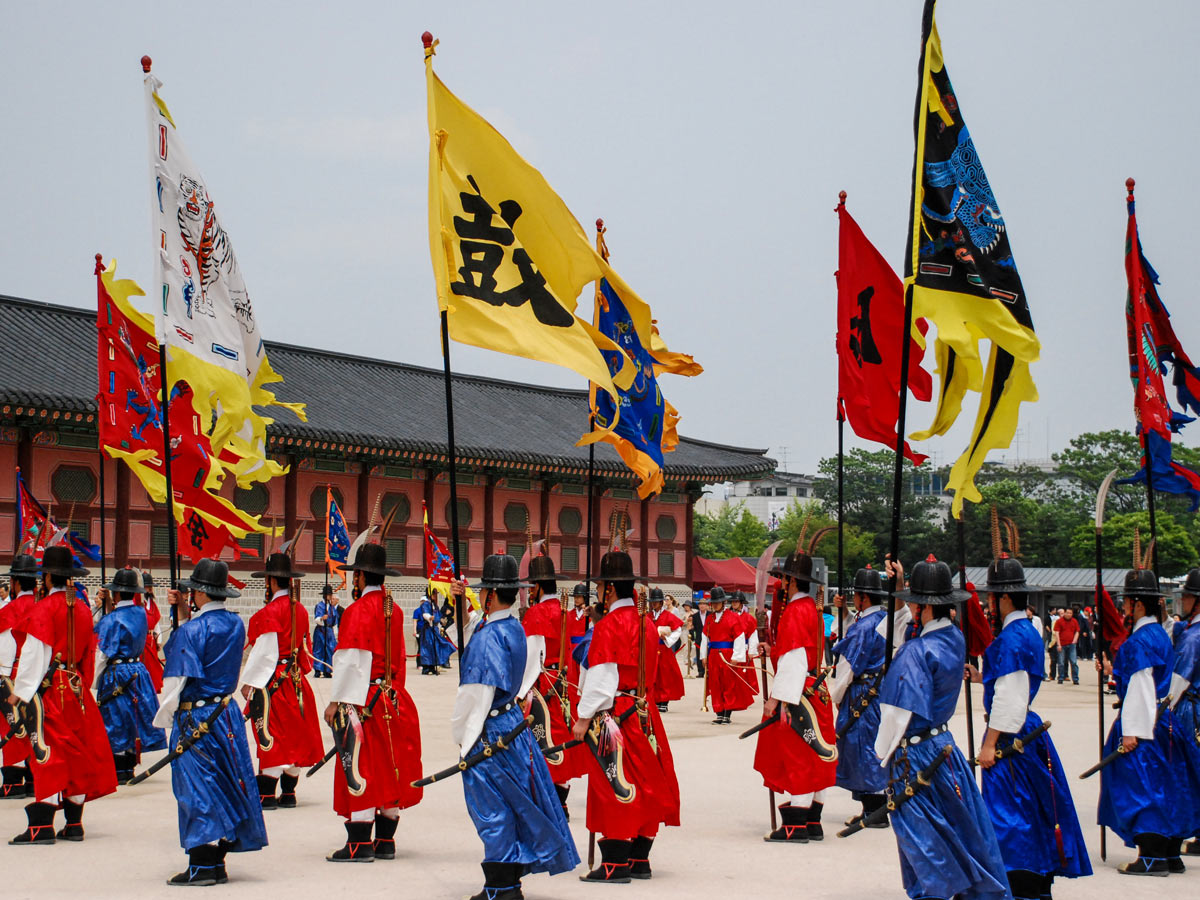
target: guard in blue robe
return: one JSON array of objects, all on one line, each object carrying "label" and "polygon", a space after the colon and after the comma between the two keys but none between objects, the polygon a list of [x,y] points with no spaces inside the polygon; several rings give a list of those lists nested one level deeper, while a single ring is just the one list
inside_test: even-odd
[{"label": "guard in blue robe", "polygon": [[[837,725],[838,741],[837,785],[851,791],[854,798],[862,804],[862,813],[847,821],[847,825],[868,816],[885,803],[885,791],[888,779],[886,770],[879,765],[874,746],[880,723],[879,700],[880,680],[886,652],[886,610],[878,604],[888,595],[879,572],[868,567],[858,570],[854,579],[853,598],[859,613],[857,618],[846,630],[846,635],[833,646],[836,662],[835,673],[832,679],[831,694],[838,707]],[[885,821],[876,827],[888,827]]]},{"label": "guard in blue robe", "polygon": [[[1042,639],[1025,612],[1028,588],[1021,564],[1003,553],[988,569],[987,592],[1002,617],[1003,628],[982,656],[982,676],[971,666],[972,679],[983,683],[988,725],[978,759],[983,769],[983,794],[1007,870],[1010,887],[1016,900],[1043,900],[1050,897],[1054,877],[1059,875],[1073,878],[1093,874],[1067,779],[1048,731],[1031,740],[1027,737],[1043,723],[1031,707],[1045,677],[1045,654]],[[1013,749],[1016,739],[1021,740],[1021,751]],[[1004,756],[995,758],[998,747]]]},{"label": "guard in blue robe", "polygon": [[337,646],[337,630],[341,616],[341,609],[336,600],[332,586],[326,584],[322,590],[322,599],[314,606],[313,617],[314,626],[312,639],[313,653],[313,677],[332,677],[332,658]]},{"label": "guard in blue robe", "polygon": [[1129,847],[1137,847],[1139,858],[1118,868],[1122,874],[1161,875],[1185,871],[1180,855],[1182,841],[1200,830],[1200,799],[1195,774],[1200,771],[1200,751],[1193,732],[1186,732],[1168,705],[1176,654],[1160,621],[1162,595],[1154,572],[1137,568],[1126,575],[1124,595],[1125,613],[1134,617],[1134,630],[1119,648],[1111,664],[1122,711],[1113,724],[1104,747],[1105,756],[1122,746],[1126,751],[1102,771],[1098,822],[1113,829]]},{"label": "guard in blue robe", "polygon": [[206,726],[198,742],[172,762],[172,787],[177,800],[180,841],[189,856],[189,868],[167,881],[173,885],[209,885],[226,882],[225,853],[259,850],[268,843],[243,714],[231,697],[237,688],[246,631],[239,614],[225,608],[224,599],[238,597],[240,592],[228,586],[228,569],[224,562],[202,558],[189,579],[180,580],[180,588],[191,591],[191,601],[200,611],[185,621],[189,607],[178,591],[170,592],[170,602],[180,610],[181,624],[167,643],[162,704],[155,724],[173,723],[170,746],[174,749],[198,727]]},{"label": "guard in blue robe", "polygon": [[119,785],[131,781],[142,752],[162,749],[167,745],[164,730],[154,726],[153,721],[158,709],[158,701],[152,680],[141,658],[146,641],[148,622],[145,609],[134,602],[134,596],[142,591],[140,576],[132,568],[125,568],[115,572],[111,583],[102,588],[100,599],[106,610],[113,594],[117,597],[116,606],[98,620],[95,626],[100,657],[97,667],[96,694],[100,712],[109,738]]},{"label": "guard in blue robe", "polygon": [[[1182,622],[1176,624],[1175,635],[1175,647],[1176,655],[1172,678],[1171,695],[1172,708],[1178,725],[1186,734],[1194,734],[1200,746],[1200,568],[1194,568],[1188,573],[1181,592],[1180,602]],[[1187,855],[1200,856],[1200,840],[1192,840],[1183,848]]]},{"label": "guard in blue robe", "polygon": [[[528,728],[508,747],[462,773],[466,806],[484,846],[484,888],[471,900],[521,900],[520,879],[527,874],[545,872],[556,874],[573,870],[580,861],[544,757]],[[498,554],[485,560],[482,582],[474,587],[484,589],[484,606],[490,611],[485,621],[477,627],[463,657],[451,731],[465,759],[518,727],[524,714],[516,698],[531,686],[536,669],[526,685],[526,635],[512,608],[520,585],[516,559]]]},{"label": "guard in blue robe", "polygon": [[427,594],[413,612],[418,653],[418,661],[423,675],[428,674],[437,675],[439,667],[447,667],[454,648],[440,629],[441,615],[439,608]]},{"label": "guard in blue robe", "polygon": [[[968,596],[954,588],[949,565],[930,557],[914,566],[909,590],[896,594],[903,601],[919,604],[921,632],[900,646],[884,679],[881,694],[881,721],[875,752],[888,766],[888,794],[898,799],[908,785],[917,792],[890,815],[897,842],[904,888],[910,898],[961,898],[965,900],[1007,900],[1011,898],[1005,867],[990,819],[967,762],[954,743],[948,723],[956,708],[963,680],[966,650],[965,639],[949,618],[949,610]],[[948,759],[935,771],[928,786],[917,784],[917,773],[931,765],[947,746],[952,748]],[[902,569],[894,567],[902,580]]]}]

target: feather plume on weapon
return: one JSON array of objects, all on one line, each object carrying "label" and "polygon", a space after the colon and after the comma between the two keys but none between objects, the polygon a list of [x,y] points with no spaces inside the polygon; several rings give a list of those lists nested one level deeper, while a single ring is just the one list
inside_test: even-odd
[{"label": "feather plume on weapon", "polygon": [[1145,569],[1151,568],[1151,564],[1153,559],[1153,555],[1156,543],[1156,538],[1152,538],[1145,549],[1140,565],[1140,568]]},{"label": "feather plume on weapon", "polygon": [[796,544],[797,549],[803,548],[812,513],[812,508],[810,503],[806,508],[804,517],[802,521],[802,526]]},{"label": "feather plume on weapon", "polygon": [[1140,531],[1139,527],[1135,525],[1135,529],[1133,541],[1133,549],[1132,553],[1133,559],[1133,567],[1136,569],[1142,569],[1141,561],[1142,559]]},{"label": "feather plume on weapon", "polygon": [[279,552],[286,554],[294,561],[297,547],[300,539],[308,525],[307,521],[301,523],[293,537],[285,541],[280,545]]},{"label": "feather plume on weapon", "polygon": [[[520,560],[518,578],[523,582],[527,580],[532,557],[539,554],[545,542],[541,539],[532,541],[532,535],[530,531],[530,538],[531,542]],[[520,608],[523,612],[528,607],[528,588],[519,588]]]},{"label": "feather plume on weapon", "polygon": [[810,540],[805,551],[807,555],[812,556],[819,542],[830,533],[836,532],[837,527],[832,525],[823,527],[816,531]]},{"label": "feather plume on weapon", "polygon": [[270,539],[267,546],[266,553],[268,557],[274,552],[275,540],[278,535],[277,521],[277,517],[272,516],[271,520]]},{"label": "feather plume on weapon", "polygon": [[382,496],[382,491],[377,493],[372,510],[371,516],[368,523],[369,528],[373,528],[379,520],[381,508]]},{"label": "feather plume on weapon", "polygon": [[992,553],[993,559],[1000,559],[1003,552],[1003,545],[997,508],[996,504],[992,504],[990,512],[990,531],[992,546]]},{"label": "feather plume on weapon", "polygon": [[1010,556],[1017,558],[1021,556],[1019,529],[1014,520],[1009,517],[1000,517],[1007,535]]}]

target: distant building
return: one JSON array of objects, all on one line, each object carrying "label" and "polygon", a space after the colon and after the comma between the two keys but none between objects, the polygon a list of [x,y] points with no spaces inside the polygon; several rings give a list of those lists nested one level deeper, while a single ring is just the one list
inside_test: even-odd
[{"label": "distant building", "polygon": [[802,474],[776,471],[762,478],[718,484],[706,491],[697,504],[696,511],[708,515],[718,514],[725,506],[741,506],[762,522],[770,530],[775,530],[789,506],[795,503],[806,503],[815,499],[814,488],[816,477]]}]

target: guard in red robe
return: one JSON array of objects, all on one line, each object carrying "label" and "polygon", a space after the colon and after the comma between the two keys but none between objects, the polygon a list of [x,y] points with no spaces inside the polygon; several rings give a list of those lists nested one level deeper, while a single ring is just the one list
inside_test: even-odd
[{"label": "guard in red robe", "polygon": [[730,724],[732,712],[749,708],[753,704],[756,691],[755,670],[747,662],[747,648],[744,625],[741,615],[724,607],[728,598],[722,587],[716,585],[710,592],[710,613],[704,624],[701,655],[706,661],[705,674],[706,693],[710,698],[716,717],[712,724]]},{"label": "guard in red robe", "polygon": [[246,634],[250,651],[241,676],[243,697],[250,700],[252,691],[260,692],[251,702],[252,721],[259,767],[257,782],[263,809],[294,808],[297,804],[295,793],[301,770],[319,762],[324,754],[320,732],[320,712],[307,676],[313,669],[307,609],[292,596],[291,583],[303,574],[292,570],[291,558],[285,553],[271,553],[264,570],[252,576],[264,578],[269,599],[266,605],[251,616]]},{"label": "guard in red robe", "polygon": [[[8,702],[14,706],[40,698],[44,719],[37,741],[45,750],[39,753],[31,735],[34,802],[25,807],[29,826],[9,844],[54,844],[56,840],[82,841],[85,835],[81,820],[85,802],[116,791],[116,774],[102,717],[91,691],[95,664],[96,642],[91,611],[86,602],[77,599],[71,579],[86,577],[87,570],[75,565],[69,547],[57,546],[45,549],[41,568],[44,599],[34,605],[24,625],[25,635],[19,670]],[[52,822],[59,804],[63,807],[66,823],[56,836]]]},{"label": "guard in red robe", "polygon": [[[10,688],[17,672],[21,647],[26,637],[24,625],[36,601],[37,581],[37,563],[32,555],[18,553],[6,575],[11,579],[9,597],[0,603],[0,676]],[[8,740],[0,753],[2,760],[0,798],[20,799],[33,795],[32,778],[28,761],[30,747],[27,739],[14,737]],[[0,727],[7,733],[9,725],[5,719],[0,719]]]},{"label": "guard in red robe", "polygon": [[573,607],[567,612],[567,630],[569,646],[567,654],[568,672],[568,689],[573,707],[578,705],[580,681],[580,665],[574,654],[575,649],[583,642],[591,626],[591,619],[589,605],[591,593],[585,584],[576,584],[572,591]]},{"label": "guard in red robe", "polygon": [[[741,590],[734,592],[731,603],[732,611],[737,613],[742,620],[743,632],[746,642],[746,658],[750,672],[746,673],[752,677],[755,673],[755,661],[758,656],[758,623],[754,612],[749,609],[746,596]],[[756,697],[759,693],[759,682],[757,678],[750,677],[750,681],[753,692]]]},{"label": "guard in red robe", "polygon": [[162,615],[155,601],[153,576],[147,572],[142,575],[143,593],[138,600],[145,607],[148,627],[145,645],[142,656],[142,660],[154,686],[156,693],[161,693],[163,681],[163,662],[160,651],[159,640],[159,631]]},{"label": "guard in red robe", "polygon": [[[422,790],[411,785],[422,776],[420,727],[416,707],[405,688],[405,618],[385,591],[384,579],[402,574],[387,567],[386,548],[369,542],[359,548],[352,564],[343,568],[351,573],[358,598],[343,612],[338,647],[332,659],[331,699],[324,716],[347,752],[335,772],[333,809],[345,820],[347,844],[326,857],[330,862],[365,862],[396,857],[394,838],[401,809],[412,807],[421,801]],[[389,629],[385,627],[388,606],[392,606]],[[390,632],[390,645],[384,638]]]},{"label": "guard in red robe", "polygon": [[658,635],[658,654],[657,671],[650,699],[655,702],[660,712],[666,712],[670,701],[682,699],[685,692],[684,682],[676,656],[680,643],[684,623],[675,613],[664,608],[665,598],[662,588],[651,588],[649,594],[651,613]]},{"label": "guard in red robe", "polygon": [[770,717],[781,704],[787,704],[782,713],[806,700],[816,722],[810,740],[823,743],[825,759],[783,718],[759,732],[754,767],[763,777],[765,786],[779,795],[791,795],[779,806],[783,824],[764,838],[771,842],[804,842],[824,839],[820,820],[826,790],[836,782],[836,737],[832,703],[825,685],[812,692],[824,653],[824,630],[822,616],[807,588],[818,582],[812,571],[812,558],[804,552],[789,553],[782,565],[771,572],[783,580],[777,607],[787,598],[779,615],[769,651],[775,674],[771,695],[764,706],[764,718]]},{"label": "guard in red robe", "polygon": [[631,878],[650,879],[649,854],[660,825],[679,825],[679,790],[666,731],[656,707],[649,703],[643,720],[637,711],[621,719],[634,703],[640,685],[653,685],[658,661],[656,627],[648,614],[639,616],[636,608],[633,565],[629,554],[615,550],[602,557],[598,582],[599,595],[608,612],[595,624],[588,653],[586,674],[573,735],[582,739],[593,726],[593,717],[601,716],[595,727],[602,729],[619,726],[623,738],[621,754],[605,761],[635,790],[628,803],[619,801],[606,771],[593,754],[589,762],[587,828],[600,835],[601,865],[581,879],[590,882],[628,883]]},{"label": "guard in red robe", "polygon": [[[576,711],[567,686],[568,673],[560,668],[564,663],[562,648],[564,623],[563,603],[558,594],[553,561],[547,556],[535,556],[529,563],[530,603],[522,622],[527,642],[526,670],[518,694],[522,698],[528,697],[534,685],[545,702],[549,712],[550,730],[548,741],[552,746],[570,741],[570,730]],[[587,770],[587,749],[581,745],[558,754],[557,759],[547,759],[549,771],[565,814],[571,779],[583,776]]]}]

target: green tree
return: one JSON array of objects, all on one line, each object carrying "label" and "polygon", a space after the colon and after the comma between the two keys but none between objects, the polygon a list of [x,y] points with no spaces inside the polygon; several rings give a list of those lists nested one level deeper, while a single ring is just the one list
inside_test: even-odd
[{"label": "green tree", "polygon": [[[1102,543],[1105,567],[1131,567],[1135,528],[1140,534],[1143,553],[1149,544],[1150,538],[1149,514],[1139,511],[1108,516],[1104,524]],[[1184,574],[1188,569],[1196,565],[1199,557],[1187,529],[1168,513],[1156,513],[1159,577],[1172,578]],[[1090,567],[1095,565],[1095,539],[1094,522],[1085,522],[1076,528],[1070,544],[1076,565]]]},{"label": "green tree", "polygon": [[[824,536],[813,549],[813,555],[824,559],[829,570],[831,585],[850,583],[856,570],[872,563],[877,568],[882,568],[882,556],[876,557],[873,536],[852,525],[845,525],[843,532],[843,568],[840,580],[837,571],[837,535],[836,530]],[[827,513],[822,504],[812,501],[805,504],[794,502],[787,508],[773,537],[783,541],[776,555],[783,555],[795,551],[800,532],[805,529],[805,550],[813,537],[826,527],[836,527],[836,520]]]},{"label": "green tree", "polygon": [[732,533],[744,505],[724,504],[717,513],[711,515],[701,513],[695,514],[693,522],[694,554],[706,558],[726,558],[730,555],[729,550]]},{"label": "green tree", "polygon": [[[1108,431],[1084,433],[1071,440],[1068,447],[1054,456],[1062,499],[1074,505],[1083,513],[1094,509],[1097,492],[1105,477],[1115,468],[1120,478],[1135,474],[1140,464],[1140,449],[1137,437],[1128,431],[1113,429]],[[1143,509],[1145,505],[1145,488],[1137,485],[1120,485],[1114,483],[1108,495],[1107,510],[1112,513],[1128,513]]]},{"label": "green tree", "polygon": [[769,541],[768,531],[765,525],[747,509],[743,507],[740,516],[731,531],[728,544],[729,551],[728,556],[759,556],[766,547]]}]

